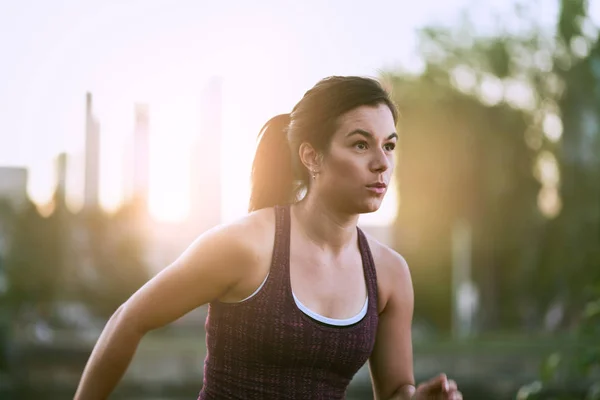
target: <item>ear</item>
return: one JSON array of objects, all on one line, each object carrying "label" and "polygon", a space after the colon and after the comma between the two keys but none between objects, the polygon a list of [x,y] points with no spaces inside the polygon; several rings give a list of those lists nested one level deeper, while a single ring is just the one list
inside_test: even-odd
[{"label": "ear", "polygon": [[302,163],[309,172],[309,174],[312,172],[317,173],[320,171],[322,163],[322,154],[315,149],[312,145],[307,142],[303,142],[299,148],[299,157]]}]

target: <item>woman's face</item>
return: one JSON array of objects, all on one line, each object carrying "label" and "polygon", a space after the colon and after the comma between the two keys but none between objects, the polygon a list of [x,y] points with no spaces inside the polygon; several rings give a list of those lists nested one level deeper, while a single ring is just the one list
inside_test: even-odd
[{"label": "woman's face", "polygon": [[317,177],[313,182],[312,187],[331,204],[345,212],[352,214],[374,212],[379,208],[391,180],[394,164],[394,152],[398,137],[395,131],[395,125],[392,113],[386,104],[374,106],[361,106],[339,117],[336,131],[332,137],[329,149],[325,153],[321,161]]}]

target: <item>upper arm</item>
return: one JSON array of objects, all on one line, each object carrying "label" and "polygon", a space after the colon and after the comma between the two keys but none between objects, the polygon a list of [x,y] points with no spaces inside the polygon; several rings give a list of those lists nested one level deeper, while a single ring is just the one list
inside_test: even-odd
[{"label": "upper arm", "polygon": [[414,299],[412,283],[408,266],[403,257],[388,249],[386,256],[381,259],[386,263],[382,277],[378,280],[386,286],[382,292],[387,298],[383,309],[380,314],[375,346],[369,361],[369,365],[376,399],[388,399],[401,387],[407,385],[414,385],[413,363],[411,329]]},{"label": "upper arm", "polygon": [[150,280],[128,299],[121,307],[121,317],[127,325],[143,333],[170,323],[196,308],[222,296],[230,288],[250,273],[256,263],[257,253],[248,238],[248,226],[240,224],[219,227],[207,232],[194,241],[175,261]]}]

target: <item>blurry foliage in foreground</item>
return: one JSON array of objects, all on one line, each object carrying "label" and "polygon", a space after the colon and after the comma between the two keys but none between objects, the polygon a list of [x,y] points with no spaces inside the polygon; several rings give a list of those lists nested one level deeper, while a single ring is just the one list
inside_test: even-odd
[{"label": "blurry foliage in foreground", "polygon": [[[516,330],[523,332],[568,332],[575,337],[600,337],[599,305],[600,267],[600,46],[597,29],[587,15],[587,3],[582,0],[562,0],[555,33],[536,25],[536,2],[518,5],[510,25],[515,32],[503,31],[494,36],[476,36],[467,18],[458,29],[428,28],[421,32],[421,51],[426,63],[425,71],[418,76],[398,72],[385,74],[383,80],[391,88],[402,115],[400,123],[401,138],[397,174],[400,191],[400,205],[396,227],[396,248],[406,257],[411,268],[415,289],[415,320],[427,322],[443,332],[450,330],[452,310],[451,291],[452,272],[451,231],[461,221],[467,221],[472,230],[472,278],[479,290],[481,302],[476,320],[476,331]],[[600,351],[586,347],[580,354],[554,354],[543,367],[545,383],[558,386],[559,376],[592,378],[600,366]]]},{"label": "blurry foliage in foreground", "polygon": [[42,216],[34,204],[30,202],[21,210],[17,211],[4,203],[2,221],[9,238],[5,259],[2,264],[7,280],[6,303],[12,316],[18,318],[24,312],[32,313],[42,318],[51,318],[54,306],[60,302],[81,302],[87,305],[92,312],[100,317],[107,317],[150,277],[144,261],[144,237],[140,231],[135,205],[124,205],[117,213],[110,215],[98,209],[83,210],[76,214],[71,213],[64,204],[64,200],[57,191],[53,202],[55,209],[49,216]]}]

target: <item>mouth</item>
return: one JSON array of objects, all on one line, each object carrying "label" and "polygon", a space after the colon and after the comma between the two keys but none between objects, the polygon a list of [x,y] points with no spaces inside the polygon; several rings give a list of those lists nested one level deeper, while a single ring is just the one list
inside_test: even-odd
[{"label": "mouth", "polygon": [[367,185],[367,187],[372,188],[379,188],[383,189],[387,188],[387,185],[385,183],[381,182],[377,182],[375,183],[374,183]]},{"label": "mouth", "polygon": [[376,182],[365,186],[369,189],[368,190],[375,193],[376,194],[381,194],[385,193],[387,186],[385,183],[381,182]]}]

